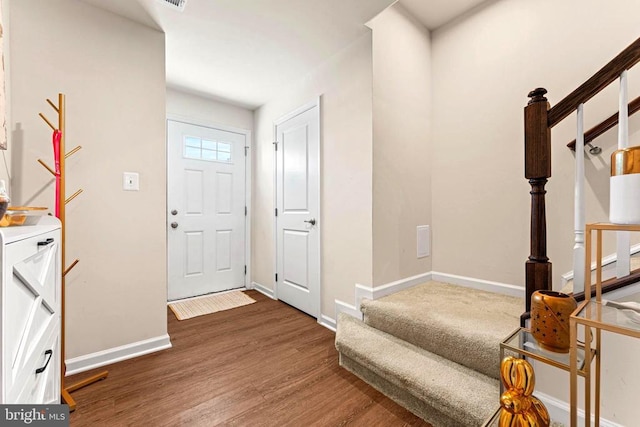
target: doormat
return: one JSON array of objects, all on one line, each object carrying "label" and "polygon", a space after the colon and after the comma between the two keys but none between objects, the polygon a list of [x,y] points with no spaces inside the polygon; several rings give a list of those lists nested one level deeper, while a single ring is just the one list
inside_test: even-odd
[{"label": "doormat", "polygon": [[184,320],[212,313],[231,309],[257,302],[241,291],[233,291],[225,293],[193,298],[170,303],[169,307],[173,312],[178,320]]}]

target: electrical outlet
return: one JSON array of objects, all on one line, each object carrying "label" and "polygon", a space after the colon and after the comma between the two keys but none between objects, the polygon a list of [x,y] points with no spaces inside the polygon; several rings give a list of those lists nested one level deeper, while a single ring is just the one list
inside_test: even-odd
[{"label": "electrical outlet", "polygon": [[124,172],[123,177],[123,190],[128,191],[139,191],[139,174],[134,172]]}]

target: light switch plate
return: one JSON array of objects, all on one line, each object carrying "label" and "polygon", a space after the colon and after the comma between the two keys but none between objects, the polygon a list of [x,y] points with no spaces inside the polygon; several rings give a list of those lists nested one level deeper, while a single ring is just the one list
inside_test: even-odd
[{"label": "light switch plate", "polygon": [[128,191],[139,191],[139,174],[135,172],[123,172],[123,190]]}]

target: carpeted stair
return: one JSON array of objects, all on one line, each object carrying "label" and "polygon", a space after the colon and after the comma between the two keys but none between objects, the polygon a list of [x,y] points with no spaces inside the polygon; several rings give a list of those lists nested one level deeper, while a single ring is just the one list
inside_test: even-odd
[{"label": "carpeted stair", "polygon": [[436,427],[480,426],[495,410],[499,402],[499,343],[519,325],[519,318],[524,306],[522,299],[435,282],[429,282],[374,301],[364,300],[361,307],[364,322],[343,314],[339,315],[335,346],[340,354],[341,365]]}]

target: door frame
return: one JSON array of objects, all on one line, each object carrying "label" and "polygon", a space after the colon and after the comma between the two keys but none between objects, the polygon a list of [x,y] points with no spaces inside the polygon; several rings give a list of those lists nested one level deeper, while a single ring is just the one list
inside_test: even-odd
[{"label": "door frame", "polygon": [[[319,147],[317,162],[319,174],[319,189],[317,199],[319,210],[317,214],[319,226],[318,228],[319,237],[318,241],[319,265],[318,277],[319,281],[318,300],[312,302],[317,314],[317,320],[319,324],[322,319],[321,303],[323,291],[322,282],[322,234],[323,224],[321,200],[322,188],[322,160],[321,162],[322,144],[321,99],[322,95],[318,95],[316,98],[285,114],[273,122],[273,143],[277,142],[277,127],[290,119],[303,113],[317,106],[317,112]],[[273,148],[273,180],[274,184],[273,195],[274,209],[273,214],[274,246],[274,273],[272,277],[274,281],[274,298],[278,300],[278,285],[274,275],[278,273],[278,235],[277,230],[278,218],[275,214],[275,209],[277,206],[277,165],[277,152]]]},{"label": "door frame", "polygon": [[224,125],[174,113],[167,113],[165,121],[165,151],[166,161],[165,170],[166,174],[165,215],[166,228],[165,226],[166,256],[167,264],[165,273],[167,278],[167,290],[169,285],[168,278],[169,259],[168,246],[168,224],[169,220],[168,211],[169,172],[168,121],[174,121],[192,125],[216,129],[245,135],[245,147],[246,152],[245,163],[245,205],[247,208],[247,213],[245,216],[245,264],[247,268],[244,278],[244,287],[251,290],[251,220],[252,208],[251,203],[252,197],[252,149],[253,143],[251,130]]}]

